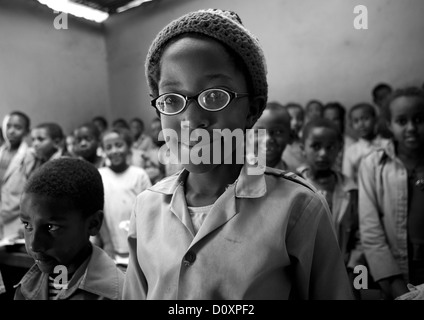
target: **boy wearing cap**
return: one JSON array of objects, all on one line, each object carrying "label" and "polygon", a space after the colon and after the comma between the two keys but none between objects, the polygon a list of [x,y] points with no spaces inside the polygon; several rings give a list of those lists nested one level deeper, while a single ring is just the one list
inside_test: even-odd
[{"label": "boy wearing cap", "polygon": [[[260,173],[249,174],[249,165],[236,162],[239,148],[232,146],[230,157],[224,159],[223,149],[202,155],[201,163],[189,156],[202,140],[216,130],[243,131],[252,128],[266,106],[267,96],[266,66],[263,54],[256,38],[243,26],[239,17],[233,12],[211,9],[189,13],[172,22],[159,33],[150,48],[146,62],[146,73],[154,107],[160,114],[163,129],[172,130],[178,134],[165,142],[180,159],[188,158],[182,171],[159,182],[137,197],[130,224],[129,237],[130,257],[124,285],[123,299],[352,299],[352,294],[325,200],[311,186],[292,174],[269,168]],[[182,130],[187,130],[191,134],[203,132],[201,140],[186,142]],[[227,142],[227,135],[217,140]]]}]

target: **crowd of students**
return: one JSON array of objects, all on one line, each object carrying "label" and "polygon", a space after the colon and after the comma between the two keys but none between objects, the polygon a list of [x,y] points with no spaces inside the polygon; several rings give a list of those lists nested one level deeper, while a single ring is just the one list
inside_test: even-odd
[{"label": "crowd of students", "polygon": [[[57,123],[44,123],[31,128],[29,116],[19,110],[8,114],[2,123],[5,141],[0,148],[0,238],[23,232],[27,252],[36,262],[16,287],[15,299],[361,299],[353,284],[355,266],[366,266],[383,299],[415,299],[422,296],[424,279],[424,220],[422,213],[424,185],[424,94],[422,88],[393,88],[387,84],[379,84],[372,90],[373,104],[362,102],[346,108],[339,103],[312,100],[304,107],[297,103],[269,102],[264,55],[257,39],[243,25],[239,16],[231,11],[208,9],[189,13],[173,21],[161,31],[151,45],[146,61],[146,74],[152,102],[160,117],[152,122],[152,136],[146,135],[142,119],[116,119],[109,130],[107,120],[99,116],[78,127],[67,138]],[[201,163],[191,161],[175,166],[159,162],[163,142],[159,137],[162,128],[179,132],[183,121],[193,130],[198,129],[266,129],[265,149],[267,166],[261,174],[249,175],[249,163],[237,163],[235,148],[231,159]],[[165,142],[171,150],[178,150],[180,156],[191,151],[178,137]],[[60,288],[54,276],[56,265],[65,265],[69,281]]]}]

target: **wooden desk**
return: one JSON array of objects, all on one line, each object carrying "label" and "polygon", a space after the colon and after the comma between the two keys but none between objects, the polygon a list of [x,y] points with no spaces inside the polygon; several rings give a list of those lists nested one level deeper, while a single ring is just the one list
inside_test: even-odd
[{"label": "wooden desk", "polygon": [[0,294],[0,301],[13,300],[15,290],[13,286],[16,285],[28,270],[34,263],[34,260],[26,253],[24,245],[15,245],[11,246],[0,246],[0,268],[6,289],[6,293]]},{"label": "wooden desk", "polygon": [[0,265],[7,265],[7,266],[20,268],[29,269],[34,263],[34,259],[31,258],[26,252],[14,251],[8,251],[5,247],[1,247],[0,250]]}]

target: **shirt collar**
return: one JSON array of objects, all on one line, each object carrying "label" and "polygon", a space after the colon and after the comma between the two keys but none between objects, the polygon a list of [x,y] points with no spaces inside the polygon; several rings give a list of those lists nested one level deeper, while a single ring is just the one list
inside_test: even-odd
[{"label": "shirt collar", "polygon": [[[86,259],[76,271],[70,280],[67,289],[62,289],[57,298],[61,300],[67,299],[78,289],[83,290],[108,299],[115,300],[120,299],[120,277],[118,269],[112,259],[110,259],[104,251],[93,245],[93,251],[90,257]],[[29,300],[48,300],[48,275],[41,272],[35,263],[15,287],[20,285],[21,292],[24,297]]]},{"label": "shirt collar", "polygon": [[[266,192],[266,186],[265,177],[263,173],[258,175],[254,175],[248,174],[249,165],[245,164],[242,168],[238,177],[235,182],[235,196],[239,198],[258,198],[263,196]],[[162,180],[156,184],[149,188],[149,190],[167,195],[173,195],[178,186],[184,184],[189,173],[185,168],[181,171],[173,175]]]}]

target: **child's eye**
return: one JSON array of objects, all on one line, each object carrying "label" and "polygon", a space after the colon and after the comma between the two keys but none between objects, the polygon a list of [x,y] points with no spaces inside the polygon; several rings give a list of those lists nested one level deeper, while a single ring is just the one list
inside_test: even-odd
[{"label": "child's eye", "polygon": [[402,126],[406,125],[407,121],[406,119],[398,119],[394,122]]},{"label": "child's eye", "polygon": [[424,122],[424,117],[421,116],[417,116],[419,117],[414,118],[414,123],[416,124],[420,124]]},{"label": "child's eye", "polygon": [[60,227],[56,225],[50,224],[48,224],[47,227],[48,230],[51,231],[56,231],[60,229]]},{"label": "child's eye", "polygon": [[22,221],[22,223],[24,227],[25,230],[31,230],[32,229],[29,223],[27,222]]},{"label": "child's eye", "polygon": [[321,145],[319,144],[312,144],[311,147],[314,151],[319,151],[321,149]]},{"label": "child's eye", "polygon": [[268,130],[269,135],[272,136],[281,136],[285,133],[284,132],[283,130],[275,129],[273,130]]}]

